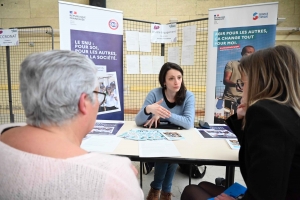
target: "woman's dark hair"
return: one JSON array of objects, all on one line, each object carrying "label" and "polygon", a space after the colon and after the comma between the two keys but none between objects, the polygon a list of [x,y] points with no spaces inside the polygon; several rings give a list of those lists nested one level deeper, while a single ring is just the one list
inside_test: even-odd
[{"label": "woman's dark hair", "polygon": [[161,67],[161,69],[159,75],[159,82],[161,86],[161,87],[165,89],[164,85],[166,77],[167,72],[171,69],[173,69],[179,71],[182,75],[182,81],[181,86],[178,92],[176,93],[175,98],[175,102],[177,105],[181,105],[184,101],[186,96],[186,88],[184,84],[183,77],[183,72],[182,68],[178,65],[174,63],[168,62]]}]

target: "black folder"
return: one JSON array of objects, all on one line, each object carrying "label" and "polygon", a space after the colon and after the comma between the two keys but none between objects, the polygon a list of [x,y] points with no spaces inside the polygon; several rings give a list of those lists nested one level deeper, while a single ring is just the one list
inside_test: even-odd
[{"label": "black folder", "polygon": [[[184,129],[182,126],[176,125],[169,122],[164,121],[160,121],[162,122],[158,123],[156,128],[159,129],[175,129],[179,130]],[[151,128],[155,128],[155,124],[153,123],[151,127]],[[144,126],[145,128],[149,128],[149,126]]]}]

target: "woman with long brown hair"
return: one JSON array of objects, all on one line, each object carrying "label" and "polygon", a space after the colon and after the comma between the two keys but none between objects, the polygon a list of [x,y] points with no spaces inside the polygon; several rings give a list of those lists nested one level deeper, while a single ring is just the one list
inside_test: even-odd
[{"label": "woman with long brown hair", "polygon": [[[195,106],[195,99],[194,94],[186,89],[183,79],[183,71],[181,67],[175,63],[167,62],[162,67],[159,74],[159,82],[161,87],[151,90],[147,96],[141,109],[135,119],[137,126],[152,126],[157,127],[158,123],[163,120],[180,126],[186,129],[190,129],[194,126]],[[157,162],[155,165],[154,181],[150,184],[151,188],[147,197],[147,200],[159,200],[157,199],[166,200],[171,199],[171,193],[172,181],[177,168],[179,164],[173,163],[167,163]],[[162,189],[161,195],[159,194]]]}]

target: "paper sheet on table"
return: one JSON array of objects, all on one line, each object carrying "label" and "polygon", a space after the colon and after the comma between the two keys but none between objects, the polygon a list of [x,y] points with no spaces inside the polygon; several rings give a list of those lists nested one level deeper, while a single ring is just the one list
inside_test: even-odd
[{"label": "paper sheet on table", "polygon": [[179,157],[181,156],[178,150],[172,141],[160,140],[156,141],[139,141],[139,156],[142,157]]},{"label": "paper sheet on table", "polygon": [[121,141],[121,138],[114,136],[109,135],[107,136],[103,135],[99,136],[95,135],[90,135],[88,134],[85,139],[84,138],[81,144],[81,148],[87,151],[92,152],[97,152],[112,153]]}]

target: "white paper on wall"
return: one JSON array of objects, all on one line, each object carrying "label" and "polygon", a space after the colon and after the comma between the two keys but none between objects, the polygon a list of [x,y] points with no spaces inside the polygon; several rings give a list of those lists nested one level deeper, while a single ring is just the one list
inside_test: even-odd
[{"label": "white paper on wall", "polygon": [[182,46],[182,52],[181,61],[181,65],[194,65],[194,46]]},{"label": "white paper on wall", "polygon": [[189,26],[183,27],[183,46],[197,45],[196,44],[196,29],[197,29],[196,25],[192,25],[194,26]]},{"label": "white paper on wall", "polygon": [[139,55],[126,55],[126,62],[127,74],[139,74]]},{"label": "white paper on wall", "polygon": [[152,34],[148,33],[139,32],[139,48],[141,52],[151,52],[151,35]]},{"label": "white paper on wall", "polygon": [[179,47],[169,47],[168,50],[168,62],[172,62],[178,64],[179,66],[180,62]]},{"label": "white paper on wall", "polygon": [[140,62],[141,70],[141,74],[153,74],[152,60],[152,56],[140,56]]},{"label": "white paper on wall", "polygon": [[164,63],[164,56],[153,56],[153,74],[159,74],[161,68]]},{"label": "white paper on wall", "polygon": [[129,51],[139,51],[139,32],[137,31],[127,31],[125,32],[126,38],[126,50]]}]

